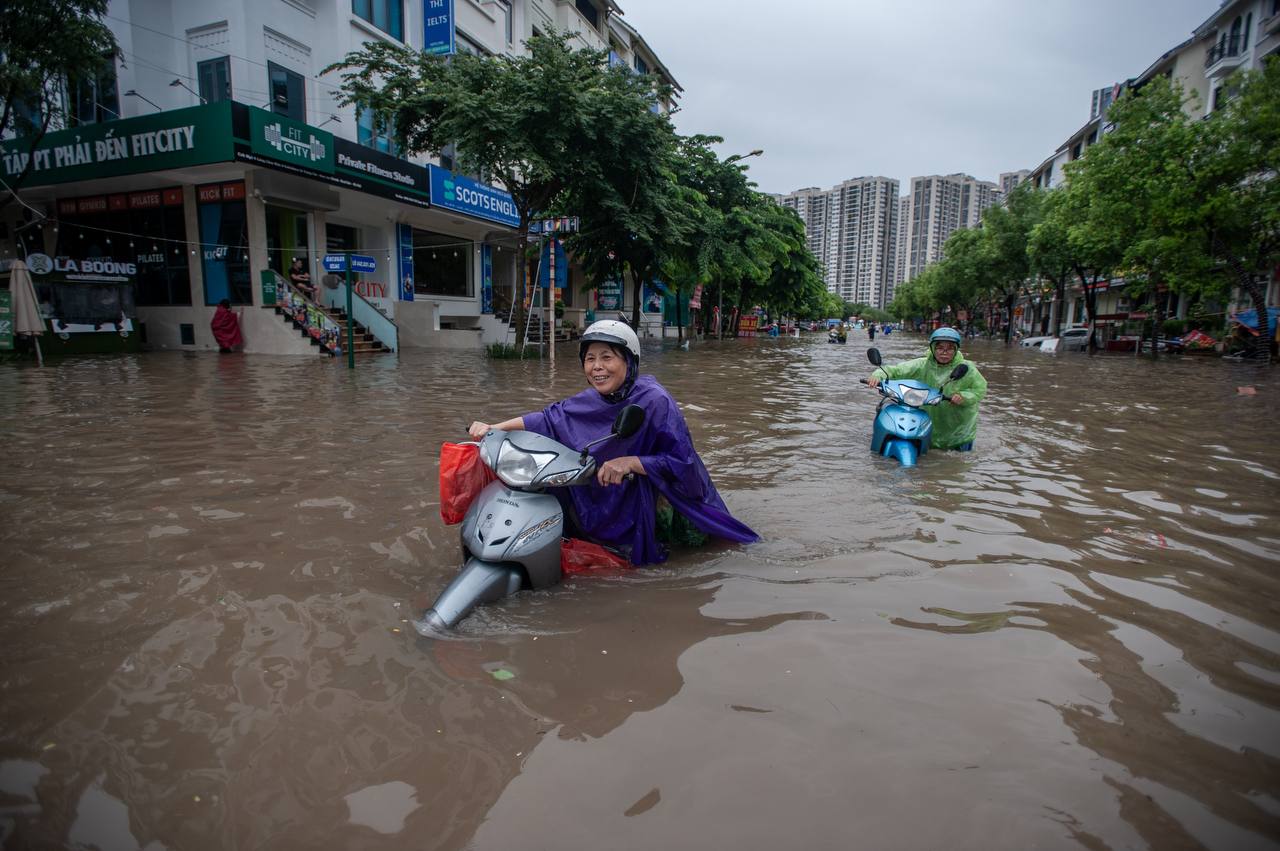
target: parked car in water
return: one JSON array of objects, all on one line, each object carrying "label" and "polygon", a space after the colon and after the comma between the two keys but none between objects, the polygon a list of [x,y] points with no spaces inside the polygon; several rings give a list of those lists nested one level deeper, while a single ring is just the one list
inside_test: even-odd
[{"label": "parked car in water", "polygon": [[1024,337],[1019,342],[1019,346],[1023,348],[1039,348],[1041,343],[1044,341],[1053,338],[1050,336],[1034,336],[1030,337]]},{"label": "parked car in water", "polygon": [[1072,328],[1063,332],[1060,337],[1052,337],[1043,341],[1040,347],[1042,351],[1060,352],[1067,351],[1087,351],[1090,332],[1089,328]]}]

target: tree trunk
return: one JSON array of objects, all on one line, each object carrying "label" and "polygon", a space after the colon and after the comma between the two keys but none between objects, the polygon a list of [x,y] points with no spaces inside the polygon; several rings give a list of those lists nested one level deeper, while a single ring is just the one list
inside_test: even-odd
[{"label": "tree trunk", "polygon": [[1096,353],[1097,349],[1095,336],[1096,332],[1096,292],[1090,284],[1096,284],[1099,277],[1095,272],[1092,276],[1092,281],[1086,275],[1083,268],[1077,264],[1076,269],[1077,275],[1082,285],[1087,315],[1089,322],[1088,350],[1090,354]]},{"label": "tree trunk", "polygon": [[517,283],[512,315],[515,326],[517,347],[523,352],[525,344],[525,322],[524,299],[527,290],[528,268],[528,259],[527,255],[528,245],[529,223],[526,218],[522,217],[519,231],[518,268]]},{"label": "tree trunk", "polygon": [[1160,301],[1159,283],[1157,282],[1153,287],[1153,291],[1151,319],[1152,326],[1151,343],[1151,357],[1153,361],[1158,360],[1158,345],[1161,327],[1163,323],[1163,308]]},{"label": "tree trunk", "polygon": [[1017,293],[1014,292],[1007,295],[1005,301],[1005,313],[1006,317],[1005,332],[1005,343],[1007,347],[1012,345],[1013,320],[1013,304],[1017,297]]},{"label": "tree trunk", "polygon": [[1270,343],[1273,335],[1266,303],[1266,287],[1258,285],[1256,279],[1225,247],[1219,238],[1215,237],[1214,242],[1217,255],[1225,258],[1240,287],[1249,294],[1257,317],[1258,335],[1252,339],[1249,357],[1253,359],[1268,359],[1270,355]]},{"label": "tree trunk", "polygon": [[631,269],[633,280],[633,300],[631,324],[633,328],[638,334],[640,329],[640,321],[642,304],[641,301],[643,293],[643,272],[638,272],[635,266],[632,264]]}]

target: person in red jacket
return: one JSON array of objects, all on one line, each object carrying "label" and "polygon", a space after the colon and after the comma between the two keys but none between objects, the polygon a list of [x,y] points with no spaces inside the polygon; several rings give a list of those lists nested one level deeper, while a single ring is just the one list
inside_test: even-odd
[{"label": "person in red jacket", "polygon": [[215,340],[218,344],[220,353],[230,353],[237,347],[243,345],[243,338],[240,327],[239,314],[231,310],[230,299],[223,299],[219,304],[211,321],[211,329]]}]

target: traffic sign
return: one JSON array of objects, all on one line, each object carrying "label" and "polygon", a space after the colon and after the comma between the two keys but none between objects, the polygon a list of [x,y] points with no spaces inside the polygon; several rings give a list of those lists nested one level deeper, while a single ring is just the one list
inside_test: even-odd
[{"label": "traffic sign", "polygon": [[376,272],[376,259],[370,256],[352,254],[350,257],[352,270],[359,272]]},{"label": "traffic sign", "polygon": [[346,255],[340,254],[325,255],[322,262],[326,271],[333,272],[342,272],[346,271]]}]

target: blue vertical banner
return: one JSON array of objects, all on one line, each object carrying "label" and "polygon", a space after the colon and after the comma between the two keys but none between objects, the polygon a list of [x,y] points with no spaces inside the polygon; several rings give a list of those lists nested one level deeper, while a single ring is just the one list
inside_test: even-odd
[{"label": "blue vertical banner", "polygon": [[413,259],[412,226],[400,222],[397,226],[397,274],[399,299],[403,301],[414,301]]},{"label": "blue vertical banner", "polygon": [[549,264],[551,255],[550,244],[555,243],[555,285],[557,289],[561,289],[567,284],[568,270],[567,256],[560,239],[545,240],[542,245],[538,273],[538,286],[544,288],[550,287],[550,275]]},{"label": "blue vertical banner", "polygon": [[424,27],[423,52],[435,55],[453,55],[456,51],[454,0],[424,0]]},{"label": "blue vertical banner", "polygon": [[492,246],[484,243],[481,247],[481,314],[493,314],[493,271]]}]

